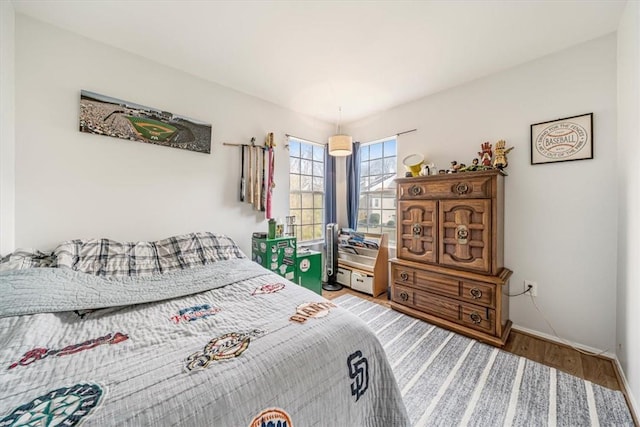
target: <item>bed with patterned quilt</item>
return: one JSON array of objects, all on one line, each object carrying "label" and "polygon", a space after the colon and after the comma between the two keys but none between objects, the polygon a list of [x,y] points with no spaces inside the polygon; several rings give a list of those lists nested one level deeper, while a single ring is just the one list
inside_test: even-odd
[{"label": "bed with patterned quilt", "polygon": [[0,268],[0,426],[44,425],[223,426],[295,427],[308,426],[401,426],[410,425],[395,380],[379,341],[362,321],[325,299],[251,262],[230,238],[212,233],[193,233],[154,242],[121,243],[106,239],[78,240],[61,243],[51,254],[16,252],[3,259]]}]

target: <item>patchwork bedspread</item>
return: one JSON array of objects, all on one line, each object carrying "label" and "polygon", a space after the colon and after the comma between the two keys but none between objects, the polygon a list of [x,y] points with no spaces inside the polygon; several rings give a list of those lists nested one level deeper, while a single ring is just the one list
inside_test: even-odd
[{"label": "patchwork bedspread", "polygon": [[105,278],[57,268],[47,268],[0,272],[0,426],[28,425],[119,425],[154,426],[175,425],[208,426],[404,426],[409,424],[398,388],[379,341],[361,320],[321,297],[259,267],[246,259],[236,259],[150,277]]}]

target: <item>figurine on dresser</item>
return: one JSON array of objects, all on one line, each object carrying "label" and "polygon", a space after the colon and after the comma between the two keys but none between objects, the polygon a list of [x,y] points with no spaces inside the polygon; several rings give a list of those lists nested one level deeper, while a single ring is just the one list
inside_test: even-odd
[{"label": "figurine on dresser", "polygon": [[472,164],[465,169],[468,171],[475,171],[479,170],[479,160],[478,158],[474,158],[472,161]]},{"label": "figurine on dresser", "polygon": [[515,147],[511,147],[505,150],[506,142],[503,140],[501,140],[496,143],[495,150],[495,158],[493,164],[494,168],[502,170],[507,167],[508,163],[506,155]]},{"label": "figurine on dresser", "polygon": [[484,142],[481,146],[481,152],[477,152],[480,157],[482,166],[491,168],[492,150],[492,146],[490,142]]}]

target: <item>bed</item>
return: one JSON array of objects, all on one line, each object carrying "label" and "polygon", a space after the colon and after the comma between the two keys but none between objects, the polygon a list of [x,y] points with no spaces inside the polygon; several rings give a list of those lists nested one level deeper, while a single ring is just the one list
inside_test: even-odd
[{"label": "bed", "polygon": [[42,253],[29,257],[18,253],[4,259],[0,278],[0,426],[33,425],[160,425],[288,427],[313,426],[401,426],[410,425],[395,380],[379,341],[361,320],[312,292],[298,286],[250,261],[230,238],[210,233],[194,233],[154,242],[121,243],[106,239],[78,240],[61,243],[50,257]]}]

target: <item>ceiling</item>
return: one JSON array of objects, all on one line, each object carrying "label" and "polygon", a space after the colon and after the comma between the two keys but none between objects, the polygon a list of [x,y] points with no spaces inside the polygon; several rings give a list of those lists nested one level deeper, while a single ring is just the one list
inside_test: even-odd
[{"label": "ceiling", "polygon": [[268,101],[286,108],[334,123],[338,120],[341,106],[343,123],[355,120],[615,31],[626,1],[564,1],[560,0],[512,1],[301,1],[107,0],[13,0],[16,11],[104,43]]}]

